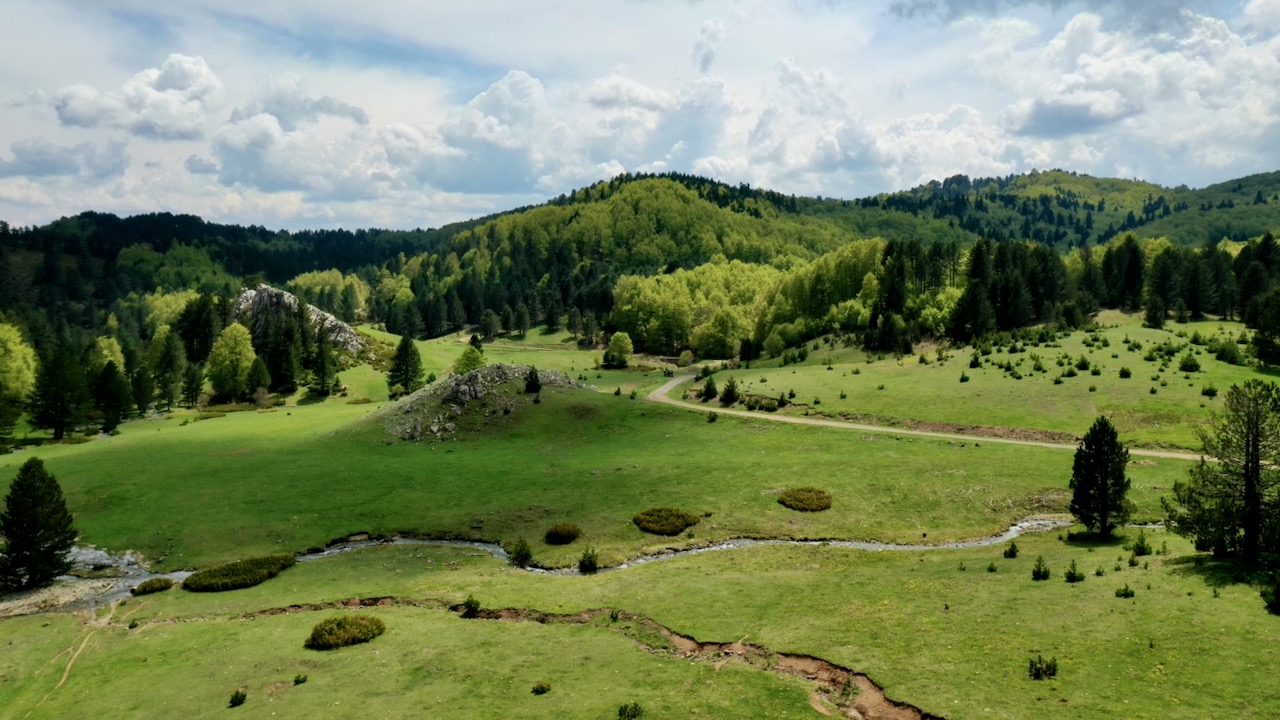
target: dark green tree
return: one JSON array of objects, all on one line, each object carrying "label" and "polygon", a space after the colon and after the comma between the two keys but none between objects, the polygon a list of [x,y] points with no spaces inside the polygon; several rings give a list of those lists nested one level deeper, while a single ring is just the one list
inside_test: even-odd
[{"label": "dark green tree", "polygon": [[160,352],[156,354],[156,360],[152,370],[159,402],[163,402],[167,410],[180,398],[182,380],[186,370],[187,363],[181,337],[175,332],[170,331],[165,334]]},{"label": "dark green tree", "polygon": [[70,348],[64,345],[54,349],[38,366],[35,386],[30,403],[31,421],[34,426],[51,430],[55,440],[62,440],[68,430],[83,422],[92,406],[86,376]]},{"label": "dark green tree", "polygon": [[260,388],[266,389],[271,387],[271,377],[264,360],[260,357],[256,357],[251,366],[247,378],[247,387],[250,393],[256,392]]},{"label": "dark green tree", "polygon": [[186,368],[184,372],[181,391],[182,401],[189,407],[195,407],[203,391],[204,379],[203,366],[191,362]]},{"label": "dark green tree", "polygon": [[527,336],[530,326],[530,313],[525,303],[521,303],[516,306],[515,315],[516,328],[522,338]]},{"label": "dark green tree", "polygon": [[315,339],[315,352],[313,368],[313,380],[308,389],[311,393],[322,396],[327,396],[331,393],[336,381],[336,363],[328,336],[327,328],[322,324],[317,329]]},{"label": "dark green tree", "polygon": [[719,393],[717,386],[713,377],[712,376],[708,376],[700,393],[701,398],[708,401],[714,399]]},{"label": "dark green tree", "polygon": [[130,381],[131,397],[134,406],[139,417],[144,417],[156,397],[156,388],[152,372],[146,363],[141,363],[135,369]]},{"label": "dark green tree", "polygon": [[57,480],[46,471],[41,460],[33,456],[22,465],[6,496],[4,512],[0,514],[0,533],[8,542],[0,556],[0,587],[10,590],[22,590],[46,586],[71,567],[65,555],[73,547],[77,534]]},{"label": "dark green tree", "polygon": [[501,332],[501,318],[493,309],[487,309],[482,313],[480,324],[484,339],[493,339]]},{"label": "dark green tree", "polygon": [[740,390],[736,379],[731,376],[726,382],[719,396],[719,400],[723,405],[728,406],[732,405],[740,399]]},{"label": "dark green tree", "polygon": [[1199,550],[1211,550],[1218,555],[1238,555],[1251,562],[1259,559],[1263,552],[1280,550],[1280,387],[1273,383],[1252,380],[1227,390],[1222,412],[1213,414],[1208,425],[1200,430],[1204,459],[1190,470],[1187,481],[1175,483],[1173,490],[1175,502],[1163,501],[1169,530],[1192,539]]},{"label": "dark green tree", "polygon": [[410,394],[422,387],[423,367],[419,351],[411,338],[404,335],[397,346],[387,377],[387,383],[390,393],[394,396],[401,394]]},{"label": "dark green tree", "polygon": [[1131,484],[1126,475],[1129,452],[1118,439],[1118,432],[1105,416],[1101,416],[1093,423],[1076,452],[1069,486],[1073,493],[1070,509],[1074,516],[1090,530],[1105,538],[1111,537],[1114,529],[1128,520],[1132,507],[1126,496]]},{"label": "dark green tree", "polygon": [[542,386],[541,380],[536,367],[531,365],[526,375],[525,386],[525,392],[533,394],[540,393]]},{"label": "dark green tree", "polygon": [[113,360],[109,360],[103,367],[96,380],[94,393],[95,407],[101,414],[101,429],[105,432],[111,432],[117,428],[127,413],[132,403],[132,389],[129,382],[122,374]]},{"label": "dark green tree", "polygon": [[1252,342],[1255,353],[1259,360],[1269,365],[1280,365],[1280,289],[1275,289],[1257,297],[1253,302],[1254,313],[1253,324],[1256,330]]}]

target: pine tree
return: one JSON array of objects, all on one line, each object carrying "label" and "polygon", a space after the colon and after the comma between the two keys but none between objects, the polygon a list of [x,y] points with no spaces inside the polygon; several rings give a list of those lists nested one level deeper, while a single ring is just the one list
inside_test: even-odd
[{"label": "pine tree", "polygon": [[184,371],[181,391],[182,401],[189,407],[195,407],[203,391],[204,379],[204,374],[202,366],[191,362]]},{"label": "pine tree", "polygon": [[129,383],[118,369],[114,360],[108,360],[99,374],[95,384],[95,404],[102,417],[101,429],[105,432],[110,432],[116,429],[126,414],[132,402],[132,390]]},{"label": "pine tree", "polygon": [[68,346],[59,346],[39,364],[30,406],[32,425],[52,430],[54,440],[64,439],[67,430],[84,421],[92,405],[85,374]]},{"label": "pine tree", "polygon": [[1114,529],[1128,520],[1132,506],[1126,497],[1131,484],[1125,473],[1130,452],[1119,442],[1117,432],[1106,416],[1097,419],[1086,434],[1075,455],[1072,477],[1069,486],[1073,493],[1070,509],[1074,516],[1091,531],[1097,532],[1102,538],[1110,537]]},{"label": "pine tree", "polygon": [[322,396],[329,396],[335,384],[336,366],[326,328],[322,325],[316,329],[315,360],[313,368],[313,382],[308,388],[311,393]]},{"label": "pine tree", "polygon": [[142,363],[135,370],[130,380],[131,399],[139,417],[145,416],[156,396],[156,390],[152,372],[146,363]]},{"label": "pine tree", "polygon": [[266,389],[271,387],[271,377],[266,365],[262,358],[259,357],[254,359],[253,363],[250,368],[247,379],[247,387],[250,392],[256,392],[259,388]]},{"label": "pine tree", "polygon": [[46,471],[41,460],[33,457],[21,466],[6,496],[4,512],[0,514],[0,534],[6,538],[7,544],[0,556],[0,586],[13,591],[46,586],[71,567],[65,555],[72,548],[77,535],[59,485],[54,477]]},{"label": "pine tree", "polygon": [[422,387],[423,367],[419,351],[411,338],[404,335],[397,346],[387,377],[388,388],[393,397],[399,394],[410,394]]}]

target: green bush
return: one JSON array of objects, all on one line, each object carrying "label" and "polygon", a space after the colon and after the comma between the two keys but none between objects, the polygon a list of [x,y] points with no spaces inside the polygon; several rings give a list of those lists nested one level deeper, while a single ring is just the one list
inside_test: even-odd
[{"label": "green bush", "polygon": [[141,583],[130,591],[132,595],[137,596],[166,591],[174,586],[174,581],[168,578],[158,577],[149,579]]},{"label": "green bush", "polygon": [[569,523],[559,523],[548,529],[545,534],[545,542],[550,545],[564,545],[569,544],[576,540],[581,534],[581,528],[575,524]]},{"label": "green bush", "polygon": [[229,707],[237,707],[243,704],[247,698],[247,694],[243,689],[238,689],[232,692],[229,702]]},{"label": "green bush", "polygon": [[1084,573],[1078,570],[1076,561],[1073,559],[1065,574],[1065,579],[1067,583],[1077,583],[1083,581],[1085,577]]},{"label": "green bush", "polygon": [[512,546],[508,552],[508,561],[511,565],[519,567],[527,567],[532,561],[533,555],[530,547],[525,539],[521,536]]},{"label": "green bush", "polygon": [[635,720],[643,716],[644,711],[638,702],[631,702],[620,706],[618,710],[618,716],[619,720]]},{"label": "green bush", "polygon": [[462,604],[462,617],[468,619],[475,618],[478,614],[481,608],[480,602],[473,595],[469,594]]},{"label": "green bush", "polygon": [[578,562],[578,568],[580,573],[587,574],[594,573],[599,569],[597,552],[591,547],[587,547],[583,552]]},{"label": "green bush", "polygon": [[1035,565],[1032,570],[1032,579],[1035,581],[1043,581],[1049,579],[1051,572],[1045,563],[1042,556],[1038,556]]},{"label": "green bush", "polygon": [[1117,588],[1114,595],[1118,598],[1129,599],[1135,597],[1135,592],[1127,583],[1121,588]]},{"label": "green bush", "polygon": [[305,648],[313,650],[328,650],[368,642],[385,632],[385,624],[380,618],[366,615],[346,615],[324,619],[315,625],[310,636],[304,644]]},{"label": "green bush", "polygon": [[547,693],[551,690],[551,686],[547,682],[539,680],[533,685],[531,691],[535,695],[542,695]]},{"label": "green bush", "polygon": [[1145,535],[1145,531],[1140,529],[1139,534],[1133,543],[1132,548],[1133,554],[1138,557],[1146,556],[1152,554],[1152,547]]},{"label": "green bush", "polygon": [[295,686],[304,684],[308,681],[308,676],[304,674],[296,674],[293,683]]},{"label": "green bush", "polygon": [[1122,379],[1128,379],[1133,375],[1130,369],[1126,367],[1122,367],[1119,371],[1119,377]]},{"label": "green bush", "polygon": [[1179,372],[1198,372],[1201,368],[1199,361],[1189,352],[1181,357],[1179,364]]},{"label": "green bush", "polygon": [[787,488],[781,492],[778,498],[779,504],[794,510],[805,512],[816,512],[829,509],[832,504],[832,497],[829,492],[815,487]]},{"label": "green bush", "polygon": [[183,589],[195,592],[216,592],[240,589],[254,586],[274,577],[284,570],[294,565],[296,561],[292,555],[274,555],[233,562],[196,572],[183,581]]},{"label": "green bush", "polygon": [[1260,595],[1264,601],[1266,609],[1273,614],[1280,615],[1280,573],[1275,573],[1271,578],[1268,584],[1260,591]]},{"label": "green bush", "polygon": [[633,517],[633,523],[641,530],[648,533],[667,536],[674,536],[697,524],[700,520],[697,516],[675,508],[665,507],[658,507],[645,510]]},{"label": "green bush", "polygon": [[1029,660],[1028,673],[1029,677],[1034,680],[1039,680],[1052,678],[1056,677],[1057,671],[1057,666],[1056,657],[1045,660],[1040,654],[1035,658]]},{"label": "green bush", "polygon": [[1015,542],[1011,541],[1008,547],[1005,548],[1003,552],[1003,557],[1007,559],[1014,559],[1018,557],[1019,549]]},{"label": "green bush", "polygon": [[1213,398],[1217,396],[1218,392],[1217,388],[1212,385],[1209,385],[1202,387],[1201,392],[1202,396]]}]

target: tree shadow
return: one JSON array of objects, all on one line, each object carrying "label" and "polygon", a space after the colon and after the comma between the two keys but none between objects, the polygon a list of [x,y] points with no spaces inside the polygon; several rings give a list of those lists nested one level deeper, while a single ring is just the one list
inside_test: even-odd
[{"label": "tree shadow", "polygon": [[305,406],[322,403],[330,397],[328,394],[319,394],[312,391],[308,390],[299,397],[296,402],[297,406]]},{"label": "tree shadow", "polygon": [[1271,574],[1264,569],[1233,558],[1218,558],[1206,553],[1197,554],[1168,559],[1164,562],[1175,574],[1200,577],[1207,586],[1214,588],[1243,584],[1254,584],[1266,581]]},{"label": "tree shadow", "polygon": [[1131,538],[1126,534],[1114,533],[1105,537],[1098,533],[1086,530],[1077,532],[1067,531],[1063,537],[1065,543],[1076,547],[1097,548],[1120,547],[1125,545]]}]

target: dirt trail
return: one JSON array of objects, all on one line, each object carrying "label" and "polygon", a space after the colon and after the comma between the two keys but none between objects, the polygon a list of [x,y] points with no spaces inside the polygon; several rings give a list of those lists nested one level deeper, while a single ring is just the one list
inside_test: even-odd
[{"label": "dirt trail", "polygon": [[[826,427],[875,433],[954,440],[969,442],[979,441],[991,443],[1076,451],[1077,445],[972,434],[961,434],[909,429],[808,417],[798,417],[761,412],[720,408],[674,399],[669,396],[670,391],[692,379],[693,375],[686,374],[676,376],[646,396],[647,400],[701,412],[713,411],[719,414],[776,422]],[[1131,456],[1137,456],[1189,461],[1199,461],[1202,455],[1190,453],[1133,448],[1129,451]]]}]

